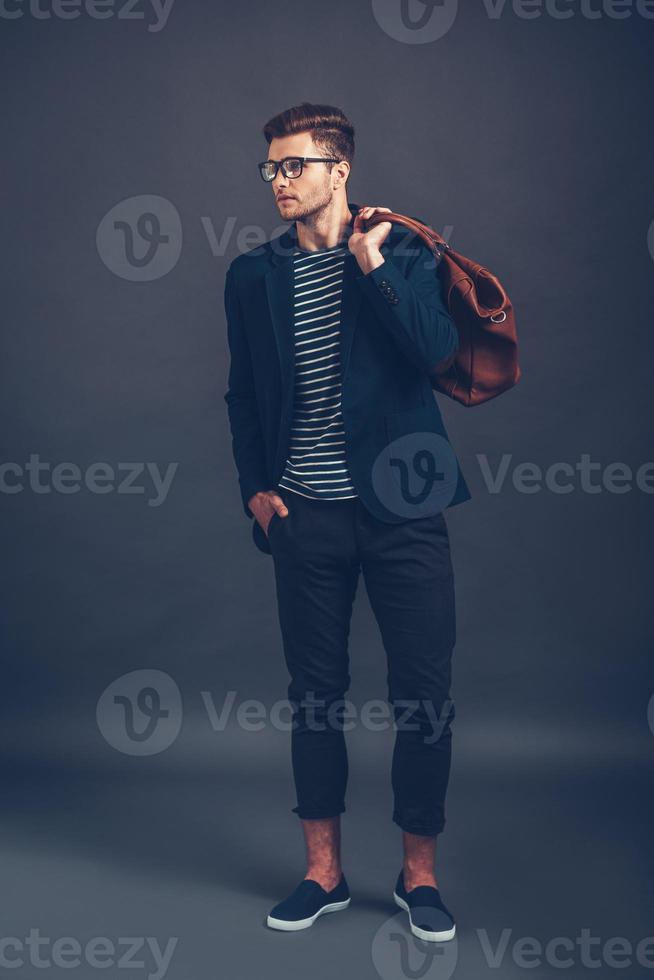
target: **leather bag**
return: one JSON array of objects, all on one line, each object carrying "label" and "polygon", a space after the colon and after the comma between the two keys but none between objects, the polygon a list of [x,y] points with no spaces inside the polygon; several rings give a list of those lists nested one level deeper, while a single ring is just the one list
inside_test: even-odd
[{"label": "leather bag", "polygon": [[467,407],[484,403],[514,386],[522,375],[517,356],[517,340],[515,316],[511,301],[497,277],[482,266],[452,249],[435,230],[417,219],[390,211],[374,213],[365,223],[366,230],[384,220],[403,225],[421,239],[435,256],[435,275],[440,275],[445,289],[446,302],[459,334],[459,349],[451,358],[434,366],[430,372],[431,387]]}]

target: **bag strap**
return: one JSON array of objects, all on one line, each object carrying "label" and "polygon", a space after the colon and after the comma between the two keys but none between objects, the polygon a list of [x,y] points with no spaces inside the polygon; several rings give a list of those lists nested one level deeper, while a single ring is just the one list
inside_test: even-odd
[{"label": "bag strap", "polygon": [[439,257],[450,248],[447,242],[431,227],[413,218],[390,211],[391,212],[377,212],[366,220],[366,225],[370,227],[384,220],[403,225],[420,237],[429,249]]},{"label": "bag strap", "polygon": [[[489,317],[495,322],[500,322],[507,317],[503,312],[510,302],[504,288],[498,279],[485,268],[451,249],[449,245],[435,229],[420,221],[398,213],[391,212],[377,212],[365,221],[368,228],[385,220],[405,226],[420,238],[439,260],[446,254],[449,261],[455,270],[452,285],[466,281],[471,283],[473,287],[468,298],[478,316]],[[476,288],[481,279],[492,282],[493,287],[497,290],[500,301],[492,310],[481,309],[476,294]],[[494,319],[499,314],[503,319]]]}]

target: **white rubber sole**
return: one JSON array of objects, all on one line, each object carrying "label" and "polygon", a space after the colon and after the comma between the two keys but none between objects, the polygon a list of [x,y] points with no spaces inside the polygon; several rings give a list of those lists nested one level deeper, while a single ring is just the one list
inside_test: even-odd
[{"label": "white rubber sole", "polygon": [[450,930],[439,932],[433,932],[422,929],[414,925],[411,919],[411,913],[408,905],[394,890],[393,897],[397,905],[409,913],[409,920],[411,933],[417,937],[425,941],[438,942],[447,941],[453,939],[456,933],[456,927],[455,923]]},{"label": "white rubber sole", "polygon": [[316,919],[323,914],[345,909],[350,905],[351,898],[342,902],[327,904],[317,911],[313,916],[298,920],[293,921],[277,919],[269,915],[267,918],[267,925],[272,928],[284,931],[298,931],[312,926]]}]

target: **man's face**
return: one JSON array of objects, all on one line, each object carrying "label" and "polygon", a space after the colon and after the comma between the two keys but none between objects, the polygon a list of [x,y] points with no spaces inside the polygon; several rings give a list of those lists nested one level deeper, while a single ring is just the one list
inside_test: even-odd
[{"label": "man's face", "polygon": [[[312,162],[304,165],[301,176],[294,178],[287,178],[283,173],[281,167],[271,184],[279,212],[283,220],[292,221],[311,215],[331,202],[333,194],[332,183],[333,177],[330,173],[328,164]],[[266,158],[278,161],[290,156],[315,157],[325,157],[330,155],[315,145],[309,133],[299,133],[288,136],[272,139]]]}]

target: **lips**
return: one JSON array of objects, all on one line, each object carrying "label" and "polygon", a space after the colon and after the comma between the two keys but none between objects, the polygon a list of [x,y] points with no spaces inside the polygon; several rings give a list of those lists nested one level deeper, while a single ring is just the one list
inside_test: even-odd
[{"label": "lips", "polygon": [[295,199],[292,196],[288,195],[282,195],[278,196],[277,201],[291,200]]}]

